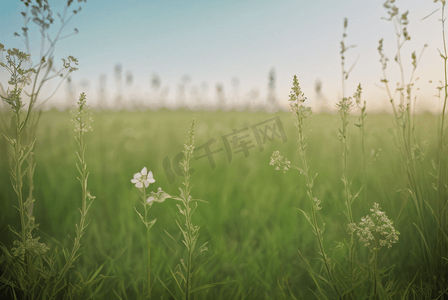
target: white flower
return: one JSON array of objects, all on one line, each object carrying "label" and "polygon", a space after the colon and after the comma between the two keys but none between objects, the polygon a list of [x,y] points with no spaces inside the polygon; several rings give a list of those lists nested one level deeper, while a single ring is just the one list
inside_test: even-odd
[{"label": "white flower", "polygon": [[274,151],[271,157],[270,165],[271,165],[275,166],[275,170],[279,170],[281,169],[285,173],[291,168],[291,164],[290,161],[289,161],[281,155],[280,156],[279,151]]},{"label": "white flower", "polygon": [[144,187],[148,187],[150,183],[154,183],[155,181],[153,177],[153,174],[150,170],[149,174],[146,167],[144,167],[140,173],[136,173],[131,181],[133,183],[134,183],[137,188],[143,188],[143,184],[146,186]]},{"label": "white flower", "polygon": [[165,201],[165,199],[170,198],[171,196],[162,190],[161,187],[159,187],[157,193],[151,192],[150,195],[152,195],[148,197],[146,203],[148,204],[152,204],[153,202],[157,202],[161,203]]}]

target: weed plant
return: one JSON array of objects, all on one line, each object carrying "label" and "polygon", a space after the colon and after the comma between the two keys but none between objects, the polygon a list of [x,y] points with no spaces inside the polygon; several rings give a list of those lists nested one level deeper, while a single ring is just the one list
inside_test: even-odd
[{"label": "weed plant", "polygon": [[[191,122],[179,168],[183,176],[179,196],[171,196],[160,188],[156,192],[147,190],[155,180],[145,167],[131,179],[140,195],[143,212],[133,207],[146,228],[144,236],[129,203],[116,199],[129,199],[134,191],[119,185],[129,179],[122,176],[132,162],[125,159],[130,149],[145,148],[156,161],[161,161],[168,148],[177,149],[178,128],[184,117],[191,120],[189,112],[119,112],[98,114],[100,133],[94,147],[100,155],[92,160],[96,173],[90,179],[99,187],[100,199],[110,199],[109,205],[92,206],[94,198],[87,189],[89,174],[87,170],[85,133],[90,130],[91,116],[86,104],[86,96],[83,92],[72,115],[75,125],[79,179],[81,186],[81,207],[72,248],[62,247],[64,261],[56,248],[49,254],[54,238],[43,243],[35,232],[39,230],[33,207],[36,189],[43,193],[44,180],[35,186],[33,174],[57,173],[58,159],[69,160],[65,155],[54,155],[41,170],[35,168],[34,155],[40,107],[36,105],[40,89],[46,81],[76,70],[77,60],[71,56],[63,60],[63,69],[51,76],[54,46],[63,28],[79,10],[66,20],[66,13],[73,0],[68,0],[65,14],[60,17],[63,26],[47,52],[41,51],[38,64],[29,68],[30,54],[14,49],[5,50],[1,43],[0,51],[6,54],[6,60],[0,64],[11,74],[7,91],[2,88],[2,99],[10,110],[2,115],[4,139],[11,149],[10,178],[20,220],[20,230],[9,227],[14,240],[12,247],[1,243],[0,272],[0,297],[7,299],[133,299],[145,298],[168,299],[307,299],[313,296],[319,299],[442,299],[448,295],[447,161],[448,137],[445,118],[448,95],[447,53],[445,39],[445,1],[441,1],[444,79],[438,89],[442,108],[435,134],[437,147],[432,160],[433,189],[426,187],[427,157],[418,135],[425,131],[416,125],[419,118],[432,123],[431,117],[415,115],[414,77],[421,55],[411,54],[412,73],[406,82],[401,48],[409,41],[407,12],[400,14],[394,0],[388,0],[384,4],[397,37],[396,61],[400,70],[398,87],[392,92],[386,72],[388,63],[381,39],[378,48],[383,74],[382,81],[393,110],[394,134],[402,168],[395,172],[395,154],[383,137],[375,139],[375,148],[380,146],[391,155],[377,162],[403,180],[400,195],[396,196],[396,185],[389,183],[385,171],[374,180],[364,151],[373,138],[366,134],[366,102],[361,100],[362,89],[360,84],[351,98],[346,96],[346,81],[353,66],[347,71],[345,67],[346,51],[354,46],[345,46],[348,21],[344,20],[341,48],[342,98],[337,104],[340,127],[337,134],[342,150],[341,168],[329,168],[341,155],[322,154],[308,130],[312,113],[297,79],[294,75],[289,102],[298,135],[298,149],[286,149],[289,155],[298,150],[301,161],[300,167],[295,166],[276,150],[269,163],[285,173],[293,168],[304,177],[275,179],[254,159],[218,167],[215,173],[207,172],[203,164],[195,166],[195,183],[208,199],[221,200],[198,210],[198,203],[207,201],[193,198],[190,165],[194,157],[195,119]],[[260,114],[224,118],[232,113],[215,112],[204,116],[203,125],[209,123],[226,130],[235,127],[236,120],[259,122]],[[44,0],[31,5],[31,12],[43,35],[53,21],[48,2]],[[199,259],[208,247],[208,241],[199,246],[199,219],[207,225],[202,227],[217,243],[220,250],[203,262]],[[349,141],[355,137],[351,129],[350,115],[355,107],[359,110],[359,144],[349,151]],[[41,199],[49,206],[56,205],[62,191],[72,191],[72,183],[67,182],[64,187],[54,188]],[[305,198],[307,203],[299,202],[299,208],[312,230],[302,230],[300,219],[290,212],[293,201]],[[49,217],[44,221],[67,232],[71,228],[70,217],[60,222]],[[137,117],[154,130],[146,135],[135,131]],[[25,86],[33,83],[27,111],[22,96]],[[328,123],[312,125],[323,136],[330,132]],[[92,220],[91,235],[85,235],[90,209],[98,217]],[[387,116],[368,117],[372,127],[383,123]],[[356,181],[356,172],[350,168],[352,162],[360,162],[361,178]],[[29,53],[27,12],[23,12],[25,23],[23,31]],[[313,248],[318,250],[318,262],[306,258]],[[176,205],[153,205],[169,198],[176,200]],[[146,251],[147,265],[133,254]],[[398,209],[386,200],[396,201],[399,196],[402,202]],[[154,147],[154,140],[163,134],[167,137]],[[115,276],[99,275],[104,267]],[[155,226],[151,216],[157,214],[160,226]],[[75,277],[71,271],[76,262],[79,270]],[[85,248],[81,266],[81,237]],[[322,174],[318,177],[310,168],[311,164]],[[342,179],[343,189],[336,185],[337,177]],[[324,224],[341,224],[328,230]],[[290,251],[300,242],[300,251]],[[305,189],[296,188],[304,179]],[[178,237],[168,233],[180,229]],[[177,215],[180,221],[172,222],[172,215]],[[99,222],[109,217],[116,222]],[[154,166],[155,175],[164,172]],[[370,162],[379,155],[374,150]],[[172,240],[181,251],[169,245]],[[24,0],[26,7],[30,7],[31,0]],[[9,127],[3,115],[10,117]],[[112,152],[100,147],[119,149]],[[37,83],[41,71],[44,79]],[[162,187],[168,181],[161,177]],[[405,276],[398,274],[405,271],[411,274]],[[355,201],[362,191],[362,200]],[[109,140],[102,136],[115,136]],[[387,215],[380,206],[387,208]],[[47,112],[49,117],[56,112]],[[40,136],[51,136],[46,132]]]},{"label": "weed plant", "polygon": [[[63,16],[59,15],[62,25],[56,37],[52,40],[46,32],[54,20],[47,0],[37,1],[37,5],[31,5],[32,21],[39,26],[41,34],[41,51],[37,65],[27,68],[31,63],[31,58],[28,34],[28,23],[31,18],[28,13],[31,1],[24,1],[27,10],[22,13],[26,26],[22,28],[28,54],[15,49],[5,50],[4,44],[0,44],[0,53],[6,52],[6,63],[1,61],[0,66],[6,69],[10,75],[7,91],[1,86],[1,97],[10,109],[10,127],[3,118],[3,136],[13,150],[11,165],[10,178],[18,203],[17,209],[20,217],[20,230],[8,227],[16,238],[11,249],[2,243],[0,247],[2,252],[0,259],[0,290],[4,299],[71,299],[82,294],[85,288],[99,281],[97,277],[99,271],[91,273],[87,281],[81,276],[78,282],[67,282],[68,274],[80,254],[81,239],[87,226],[86,216],[94,198],[87,189],[88,172],[85,157],[84,133],[91,129],[90,125],[91,119],[87,110],[85,94],[81,94],[77,108],[73,115],[79,148],[77,155],[80,163],[77,167],[80,174],[79,180],[81,184],[81,218],[76,227],[76,236],[71,250],[63,247],[65,262],[61,265],[56,247],[50,255],[46,253],[50,250],[48,245],[39,241],[40,237],[35,235],[38,225],[33,214],[34,202],[34,182],[33,177],[36,165],[33,160],[36,128],[40,113],[35,113],[51,96],[37,106],[40,90],[47,81],[57,77],[64,77],[63,71],[68,69],[67,75],[77,69],[70,64],[78,62],[72,55],[63,60],[63,69],[54,72],[53,61],[53,53],[56,42],[65,37],[60,37],[63,28],[81,8],[77,10],[67,19],[67,11],[74,0],[68,0]],[[22,98],[22,91],[30,98],[27,111],[23,109],[26,105]],[[25,194],[24,178],[27,178],[28,188],[28,195]],[[24,88],[32,83],[32,91],[28,94]],[[50,45],[44,54],[45,43],[48,38]]]}]

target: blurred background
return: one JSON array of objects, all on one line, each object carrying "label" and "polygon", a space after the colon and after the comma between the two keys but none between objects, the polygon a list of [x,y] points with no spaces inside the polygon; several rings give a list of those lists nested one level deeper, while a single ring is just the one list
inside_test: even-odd
[{"label": "blurred background", "polygon": [[[348,18],[346,45],[357,45],[346,53],[346,69],[356,64],[347,81],[347,95],[352,95],[360,82],[363,87],[363,99],[367,101],[367,110],[371,112],[389,111],[390,107],[380,83],[382,72],[377,49],[379,40],[384,37],[384,50],[389,58],[388,75],[393,88],[398,79],[399,69],[393,59],[396,53],[396,41],[392,23],[381,19],[388,16],[382,1],[263,1],[149,1],[139,0],[121,1],[99,0],[82,2],[82,9],[63,29],[61,36],[69,36],[57,42],[55,54],[55,67],[62,66],[62,58],[72,55],[79,60],[79,70],[70,75],[46,106],[63,109],[74,104],[81,91],[85,91],[92,106],[104,109],[156,109],[162,107],[173,109],[180,107],[191,109],[230,109],[277,110],[286,108],[293,75],[296,74],[311,106],[318,111],[331,111],[341,96],[340,42],[342,37],[344,16]],[[427,45],[415,76],[420,78],[416,83],[417,111],[437,112],[439,107],[436,88],[443,73],[442,61],[436,49],[442,49],[440,11],[423,20],[441,5],[429,1],[410,0],[395,2],[402,13],[408,10],[410,42],[402,50],[405,74],[410,75],[412,69],[411,53],[415,50],[418,56],[426,43]],[[7,48],[18,48],[24,52],[24,38],[13,35],[24,26],[24,18],[20,15],[26,6],[20,1],[2,1],[0,17],[0,41]],[[66,1],[49,0],[55,22],[48,32],[52,38],[56,36],[61,24],[55,13],[63,13]],[[29,27],[30,47],[35,65],[41,45],[40,34],[34,23]],[[5,88],[8,78],[8,73],[1,67],[0,81]],[[59,82],[55,80],[48,83],[43,92],[52,92]],[[75,1],[70,8],[76,9],[81,5]]]}]

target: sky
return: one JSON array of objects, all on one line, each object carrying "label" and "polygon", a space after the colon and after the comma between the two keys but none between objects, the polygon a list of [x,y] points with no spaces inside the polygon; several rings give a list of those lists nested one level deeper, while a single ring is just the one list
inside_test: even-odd
[{"label": "sky", "polygon": [[[114,78],[115,63],[122,63],[124,73],[132,71],[134,78],[132,86],[123,90],[131,95],[149,99],[155,92],[150,89],[150,75],[157,73],[161,80],[161,88],[169,88],[167,103],[174,103],[178,97],[178,85],[187,74],[190,79],[186,87],[187,101],[191,101],[190,95],[195,89],[204,94],[208,102],[217,101],[216,85],[221,83],[227,100],[240,102],[258,93],[261,103],[267,96],[269,71],[274,67],[276,76],[275,92],[280,104],[287,106],[293,75],[297,76],[310,105],[317,105],[319,101],[315,91],[316,79],[322,80],[322,94],[331,108],[342,96],[340,45],[344,18],[348,18],[346,45],[357,45],[345,53],[347,69],[357,61],[346,82],[347,95],[352,95],[360,82],[363,88],[363,97],[370,111],[389,110],[390,105],[380,83],[382,72],[377,49],[379,40],[384,37],[384,50],[389,59],[387,73],[392,89],[400,78],[398,65],[394,61],[397,47],[393,24],[383,19],[388,14],[383,7],[384,1],[335,0],[307,1],[223,0],[219,1],[143,0],[116,1],[112,0],[89,0],[79,3],[75,0],[70,9],[83,8],[64,28],[62,35],[71,34],[76,27],[80,33],[58,41],[54,52],[56,64],[62,65],[62,58],[71,55],[79,59],[79,70],[71,74],[76,94],[84,91],[94,104],[98,100],[99,74],[107,75],[107,103],[111,106],[117,89]],[[416,50],[417,56],[427,44],[416,72],[417,108],[436,112],[439,106],[436,87],[443,78],[443,61],[436,49],[443,49],[440,10],[426,19],[422,19],[440,7],[441,3],[431,0],[396,0],[401,13],[408,11],[410,41],[402,47],[405,81],[409,81],[412,68],[411,53]],[[20,0],[0,0],[0,42],[7,48],[26,49],[23,38],[14,36],[14,32],[20,33],[24,23],[21,13],[26,7]],[[51,38],[55,37],[62,24],[55,13],[63,14],[67,1],[63,0],[48,0],[56,20],[48,32]],[[33,62],[37,62],[40,46],[40,34],[35,23],[30,23],[29,30]],[[49,102],[56,106],[67,103],[66,82]],[[5,87],[8,75],[3,68],[0,72],[0,81]],[[44,91],[48,93],[57,86],[58,81],[52,81]],[[236,76],[240,85],[232,84]]]}]

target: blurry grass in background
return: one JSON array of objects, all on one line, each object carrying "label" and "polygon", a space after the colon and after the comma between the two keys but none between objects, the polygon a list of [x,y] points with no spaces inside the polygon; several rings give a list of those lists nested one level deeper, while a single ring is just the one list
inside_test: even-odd
[{"label": "blurry grass in background", "polygon": [[[86,136],[87,149],[86,158],[90,171],[89,183],[91,192],[97,197],[88,217],[92,221],[84,237],[82,253],[76,269],[86,275],[104,263],[102,274],[109,275],[98,294],[98,299],[116,299],[114,292],[123,299],[137,299],[140,294],[145,270],[145,233],[134,209],[139,200],[129,179],[144,166],[153,172],[156,183],[150,186],[155,190],[160,186],[169,194],[176,195],[182,180],[178,175],[170,185],[162,164],[163,159],[168,156],[171,161],[182,150],[188,127],[193,117],[197,120],[195,139],[196,148],[213,138],[218,141],[210,146],[212,151],[223,147],[222,136],[279,115],[288,140],[285,144],[278,138],[266,142],[264,151],[260,152],[253,137],[249,138],[255,147],[250,149],[248,158],[242,153],[235,153],[230,164],[224,150],[215,154],[216,169],[212,169],[206,158],[191,161],[193,194],[210,202],[199,206],[192,221],[201,227],[199,245],[210,240],[210,251],[201,256],[204,262],[217,252],[216,256],[206,264],[195,285],[231,280],[237,282],[196,292],[194,299],[274,299],[291,298],[288,288],[299,299],[310,299],[315,287],[297,251],[299,249],[305,257],[315,257],[316,249],[315,238],[305,218],[294,207],[308,209],[304,179],[300,174],[275,172],[269,164],[271,154],[275,149],[293,161],[299,161],[296,141],[297,137],[290,113],[269,114],[265,113],[205,112],[160,110],[139,112],[94,112],[93,133]],[[66,235],[74,236],[74,225],[77,221],[80,192],[76,178],[76,145],[69,113],[52,110],[43,113],[37,130],[35,156],[35,214],[43,241],[47,240],[45,233],[59,241],[70,242]],[[367,204],[354,205],[353,218],[357,220],[369,213],[365,208],[376,202],[386,211],[401,234],[400,241],[383,256],[380,265],[390,266],[396,264],[391,277],[400,280],[404,287],[410,283],[420,265],[421,257],[414,257],[413,247],[419,235],[407,219],[407,206],[397,219],[403,198],[398,190],[404,186],[400,158],[393,134],[393,115],[371,115],[366,128],[366,151],[382,149],[377,160],[367,166]],[[338,119],[336,115],[318,114],[311,118],[308,137],[308,156],[314,172],[318,173],[314,189],[315,196],[322,201],[323,209],[319,212],[326,224],[325,248],[334,248],[336,240],[346,232],[345,226],[343,184],[340,178],[342,164],[341,155],[341,144],[337,138]],[[151,218],[159,219],[152,229],[152,272],[174,290],[170,270],[179,262],[175,252],[180,250],[164,231],[180,239],[174,218],[179,214],[173,199],[151,208]],[[20,228],[14,195],[9,179],[8,148],[4,139],[0,139],[0,237],[3,244],[10,245],[13,240],[7,224]],[[422,170],[426,175],[431,169],[431,159],[437,159],[437,138],[434,134],[438,117],[426,114],[416,117],[415,125],[416,135],[429,142]],[[354,173],[353,190],[358,190],[362,184],[362,162],[358,130],[350,130],[350,158],[348,162],[349,175]],[[157,299],[170,299],[169,292],[155,280],[152,292]],[[57,244],[52,240],[48,240],[52,250]],[[197,151],[196,158],[205,153]]]}]

